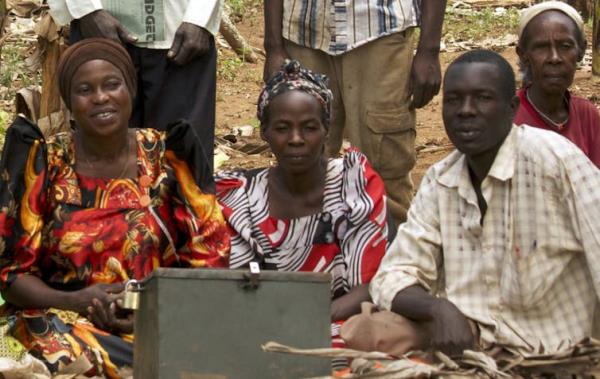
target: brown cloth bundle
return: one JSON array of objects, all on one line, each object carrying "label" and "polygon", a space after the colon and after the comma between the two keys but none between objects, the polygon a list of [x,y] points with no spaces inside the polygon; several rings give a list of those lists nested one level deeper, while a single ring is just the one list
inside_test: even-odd
[{"label": "brown cloth bundle", "polygon": [[427,333],[423,327],[412,321],[402,316],[390,311],[378,311],[375,305],[364,301],[361,305],[362,313],[351,317],[342,325],[341,332],[341,336],[348,348],[363,351],[375,351],[382,352],[399,357],[408,352],[414,350],[419,350],[425,347],[429,343],[426,341]]}]

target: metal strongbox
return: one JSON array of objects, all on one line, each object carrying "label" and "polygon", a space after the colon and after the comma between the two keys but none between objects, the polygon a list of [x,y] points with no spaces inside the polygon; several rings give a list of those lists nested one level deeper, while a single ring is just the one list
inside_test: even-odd
[{"label": "metal strongbox", "polygon": [[270,340],[302,348],[330,347],[330,274],[262,271],[256,281],[249,271],[217,269],[174,269],[160,268],[155,271],[144,284],[136,317],[134,352],[134,375],[136,379],[269,379],[302,378],[329,374],[331,370],[330,359],[262,352],[261,345]]}]

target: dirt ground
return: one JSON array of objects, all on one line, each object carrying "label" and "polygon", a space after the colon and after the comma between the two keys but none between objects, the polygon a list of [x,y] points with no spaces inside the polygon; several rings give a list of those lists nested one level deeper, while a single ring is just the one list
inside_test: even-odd
[{"label": "dirt ground", "polygon": [[[218,150],[229,157],[221,164],[220,169],[240,167],[246,168],[264,166],[273,163],[273,158],[258,136],[257,121],[255,117],[256,102],[262,83],[262,72],[264,57],[260,56],[259,62],[255,64],[243,63],[232,72],[225,73],[234,78],[226,79],[221,75],[218,83],[217,96],[217,139],[224,137],[236,142],[219,141],[223,142]],[[427,168],[447,155],[453,148],[446,136],[441,118],[441,95],[438,95],[424,108],[417,111],[417,143],[418,157],[417,164],[413,172],[413,178],[417,186]],[[262,48],[263,36],[263,24],[261,9],[252,9],[237,26],[252,46]],[[578,71],[572,88],[573,92],[600,105],[600,82],[593,80],[589,69]],[[516,69],[517,59],[514,46],[509,46],[499,51]],[[252,137],[235,136],[236,129],[244,125],[254,125]],[[443,70],[460,52],[442,52],[441,59]],[[222,61],[235,56],[231,50],[221,49]],[[230,69],[225,65],[221,64],[221,70]],[[241,153],[240,149],[250,154]]]}]

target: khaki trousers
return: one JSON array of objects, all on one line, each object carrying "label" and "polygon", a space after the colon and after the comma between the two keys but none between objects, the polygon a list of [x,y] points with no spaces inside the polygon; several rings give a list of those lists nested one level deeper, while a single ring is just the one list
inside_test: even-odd
[{"label": "khaki trousers", "polygon": [[327,149],[331,156],[336,156],[340,149],[344,136],[367,156],[374,168],[383,179],[388,197],[387,202],[388,208],[397,225],[405,221],[408,208],[412,197],[413,186],[410,173],[416,162],[415,139],[415,112],[409,110],[409,84],[413,55],[413,40],[414,28],[380,38],[338,56],[333,56],[319,50],[308,48],[286,41],[286,49],[291,57],[299,61],[301,65],[314,71],[326,74],[334,97],[330,130]]}]

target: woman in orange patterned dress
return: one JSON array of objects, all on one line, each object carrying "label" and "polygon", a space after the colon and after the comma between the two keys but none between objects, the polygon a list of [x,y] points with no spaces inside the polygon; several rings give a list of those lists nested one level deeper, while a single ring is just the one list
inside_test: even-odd
[{"label": "woman in orange patterned dress", "polygon": [[0,273],[2,294],[7,303],[2,310],[11,323],[10,333],[55,373],[83,356],[94,366],[86,374],[117,378],[119,367],[132,364],[131,334],[134,328],[132,314],[118,306],[126,280],[146,278],[156,267],[226,267],[228,263],[229,240],[222,214],[212,192],[213,184],[204,154],[191,129],[183,122],[176,123],[165,133],[149,129],[129,128],[128,123],[136,90],[135,70],[126,50],[118,44],[106,39],[87,39],[70,47],[64,54],[57,70],[61,95],[74,118],[73,131],[56,135],[46,140],[37,127],[19,118],[8,131],[1,164],[0,207]]}]

